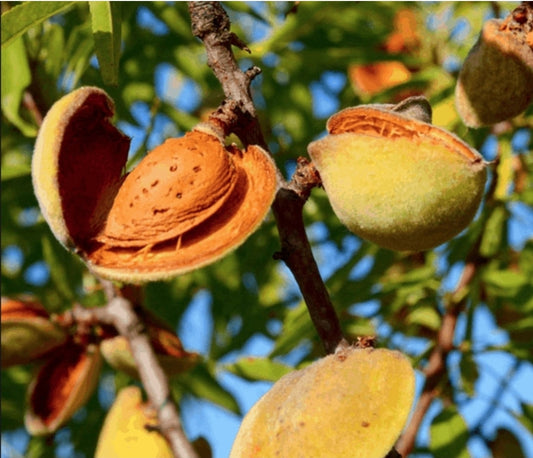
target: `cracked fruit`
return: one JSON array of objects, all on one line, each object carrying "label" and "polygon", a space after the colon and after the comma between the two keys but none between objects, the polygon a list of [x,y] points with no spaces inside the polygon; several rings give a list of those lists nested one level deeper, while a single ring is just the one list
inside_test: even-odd
[{"label": "cracked fruit", "polygon": [[33,435],[47,435],[55,432],[69,420],[76,411],[86,403],[96,387],[99,379],[102,360],[98,347],[93,344],[84,345],[72,342],[68,342],[58,350],[46,361],[28,387],[27,406],[24,419],[27,431]]},{"label": "cracked fruit", "polygon": [[391,449],[406,423],[415,394],[415,375],[410,363],[400,352],[383,349],[365,349],[347,348],[321,359],[305,368],[285,375],[256,403],[244,418],[232,448],[230,458],[252,458],[280,456],[286,458],[383,458]]},{"label": "cracked fruit", "polygon": [[486,177],[486,163],[480,154],[454,135],[429,123],[425,98],[410,104],[408,99],[396,107],[371,105],[348,108],[332,116],[327,123],[328,136],[309,144],[308,151],[321,177],[323,185],[334,211],[343,224],[360,237],[392,250],[419,251],[430,249],[447,241],[463,230],[472,220],[482,199]]},{"label": "cracked fruit", "polygon": [[250,145],[244,152],[233,145],[226,146],[210,125],[201,124],[180,138],[169,139],[149,153],[131,172],[123,174],[130,141],[110,123],[114,110],[113,102],[103,90],[93,87],[83,87],[59,99],[47,114],[39,131],[32,163],[32,173],[34,189],[44,216],[58,240],[81,255],[95,272],[107,278],[135,283],[168,278],[212,263],[237,247],[259,226],[269,209],[277,187],[275,167],[268,154],[258,146]]},{"label": "cracked fruit", "polygon": [[95,458],[144,458],[148,457],[157,458],[173,458],[173,454],[166,440],[157,429],[158,425],[157,413],[150,405],[142,401],[141,392],[138,387],[131,386],[122,389],[118,394],[110,410],[107,415],[99,437],[95,455]]},{"label": "cracked fruit", "polygon": [[490,19],[484,24],[480,37],[466,58],[459,74],[455,92],[457,109],[465,124],[475,128],[496,123],[516,116],[526,109],[533,99],[533,20],[514,24],[512,18],[505,20]]},{"label": "cracked fruit", "polygon": [[61,328],[51,321],[47,310],[39,303],[29,298],[15,299],[2,298],[1,307],[1,366],[4,368],[20,364],[27,364],[45,356],[65,343],[68,334]]}]

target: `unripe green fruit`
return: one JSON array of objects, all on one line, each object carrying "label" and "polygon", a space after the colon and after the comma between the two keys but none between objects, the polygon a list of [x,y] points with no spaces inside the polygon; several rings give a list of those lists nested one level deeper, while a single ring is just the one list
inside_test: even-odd
[{"label": "unripe green fruit", "polygon": [[415,390],[415,375],[410,363],[400,352],[383,349],[362,349],[348,348],[326,357],[301,370],[290,373],[281,378],[252,408],[243,420],[231,451],[230,458],[268,458],[272,457],[295,458],[383,458],[390,450],[403,429],[413,402]]},{"label": "unripe green fruit", "polygon": [[481,201],[486,179],[486,163],[478,153],[451,133],[420,120],[407,117],[393,108],[372,105],[349,108],[338,113],[328,120],[327,127],[330,134],[308,146],[308,151],[319,173],[333,209],[341,221],[356,235],[389,249],[415,251],[426,250],[442,244],[462,231],[472,220]]}]

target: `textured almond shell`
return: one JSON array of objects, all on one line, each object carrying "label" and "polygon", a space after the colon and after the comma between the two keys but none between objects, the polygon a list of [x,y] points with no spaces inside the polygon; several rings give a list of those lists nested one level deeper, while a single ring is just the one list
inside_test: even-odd
[{"label": "textured almond shell", "polygon": [[97,240],[116,246],[143,246],[167,240],[184,233],[202,222],[217,211],[229,196],[237,181],[237,175],[230,156],[222,144],[217,138],[199,131],[193,131],[180,138],[169,139],[149,153],[124,180],[110,210],[103,233]]},{"label": "textured almond shell", "polygon": [[121,181],[122,174],[127,158],[130,140],[109,123],[114,111],[114,106],[112,101],[103,90],[95,87],[83,87],[63,97],[53,105],[44,119],[37,138],[32,159],[32,173],[33,187],[43,215],[57,239],[68,248],[83,248],[88,240],[101,230]]},{"label": "textured almond shell", "polygon": [[400,352],[383,349],[351,349],[325,357],[302,370],[285,375],[256,403],[244,418],[231,451],[230,458],[254,458],[279,456],[285,458],[382,458],[389,452],[405,425],[414,399],[415,389],[415,375],[409,362]]},{"label": "textured almond shell", "polygon": [[467,126],[476,127],[493,124],[516,116],[526,109],[533,99],[533,49],[527,42],[525,32],[522,38],[506,30],[501,30],[502,20],[492,19],[485,23],[479,40],[471,50],[465,60],[459,74],[455,92],[457,109],[461,117]]},{"label": "textured almond shell", "polygon": [[[104,424],[100,433],[94,458],[173,458],[173,454],[165,438],[155,429],[159,423],[154,409],[149,409],[142,401],[141,392],[138,387],[131,386],[122,389],[119,393],[106,417]],[[146,425],[153,426],[152,430],[147,430]]]},{"label": "textured almond shell", "polygon": [[260,225],[269,209],[277,188],[275,167],[269,155],[259,147],[251,145],[244,153],[235,147],[230,152],[237,176],[237,181],[233,190],[219,210],[203,222],[182,235],[179,240],[172,240],[156,245],[148,252],[133,248],[119,248],[101,245],[87,255],[93,271],[107,278],[131,282],[142,282],[169,278],[212,263],[237,247]]},{"label": "textured almond shell", "polygon": [[75,412],[87,402],[97,385],[99,378],[102,360],[99,350],[95,345],[84,346],[70,343],[58,349],[52,358],[46,361],[28,387],[27,406],[24,419],[26,428],[31,435],[46,435],[55,432],[70,419]]},{"label": "textured almond shell", "polygon": [[1,364],[4,369],[13,365],[30,363],[65,343],[67,335],[64,330],[50,321],[48,313],[44,307],[36,302],[17,300],[2,298],[1,311]]},{"label": "textured almond shell", "polygon": [[331,204],[339,219],[354,233],[385,248],[416,251],[430,249],[451,239],[467,226],[475,215],[483,194],[486,177],[486,164],[478,153],[452,134],[430,124],[406,118],[401,115],[372,108],[361,107],[343,110],[329,120],[327,125],[330,135],[309,145],[308,151],[320,174]]},{"label": "textured almond shell", "polygon": [[85,86],[60,99],[47,114],[38,135],[32,165],[33,184],[43,214],[56,237],[68,248],[75,249],[98,274],[111,279],[137,283],[169,278],[213,262],[237,247],[259,226],[271,205],[277,187],[275,166],[268,154],[257,146],[250,146],[245,153],[232,146],[224,147],[215,131],[209,126],[202,125],[181,139],[173,139],[157,148],[139,164],[140,168],[123,177],[123,170],[127,157],[129,140],[109,123],[114,110],[112,102],[102,89]]}]

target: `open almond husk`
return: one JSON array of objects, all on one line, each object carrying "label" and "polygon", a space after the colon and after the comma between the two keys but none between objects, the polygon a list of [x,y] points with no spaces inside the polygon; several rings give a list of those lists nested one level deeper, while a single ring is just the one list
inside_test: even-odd
[{"label": "open almond husk", "polygon": [[5,368],[19,364],[27,364],[43,357],[62,345],[67,339],[67,332],[51,321],[48,312],[40,303],[28,297],[21,299],[2,298],[1,305],[1,366]]},{"label": "open almond husk", "polygon": [[431,111],[427,100],[419,97],[409,98],[397,105],[364,105],[345,109],[334,115],[326,122],[329,135],[308,145],[308,151],[321,177],[323,185],[334,211],[342,223],[355,234],[388,249],[403,251],[419,251],[431,249],[449,240],[463,230],[472,220],[481,202],[486,180],[486,163],[480,154],[450,132],[430,124]]},{"label": "open almond husk", "polygon": [[77,251],[96,273],[108,278],[134,283],[168,278],[212,263],[237,247],[260,225],[270,207],[277,187],[275,167],[269,155],[259,147],[251,144],[244,152],[232,145],[226,147],[216,130],[207,125],[200,125],[180,138],[169,139],[146,156],[131,173],[123,174],[130,141],[110,123],[114,110],[112,101],[103,90],[93,87],[83,87],[62,98],[48,112],[39,133],[32,162],[33,185],[44,216],[57,238],[66,246]]},{"label": "open almond husk", "polygon": [[92,344],[85,345],[69,342],[55,352],[52,357],[46,361],[28,387],[27,406],[24,419],[26,428],[31,435],[46,435],[55,432],[70,419],[75,412],[87,402],[97,385],[99,378],[102,360],[98,347]]}]

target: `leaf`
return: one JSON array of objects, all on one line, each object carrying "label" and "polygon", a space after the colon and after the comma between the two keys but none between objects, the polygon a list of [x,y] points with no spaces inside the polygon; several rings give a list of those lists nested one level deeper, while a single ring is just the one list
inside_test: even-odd
[{"label": "leaf", "polygon": [[472,353],[463,353],[461,358],[460,365],[460,370],[462,386],[463,391],[469,396],[472,397],[475,395],[475,384],[478,378],[479,374],[477,365],[475,361],[472,357]]},{"label": "leaf", "polygon": [[510,457],[517,458],[524,458],[525,456],[520,443],[515,435],[507,429],[501,428],[497,430],[495,439],[490,444],[490,448],[493,458],[506,458]]},{"label": "leaf", "polygon": [[522,403],[521,405],[522,411],[522,415],[515,414],[515,416],[529,432],[533,433],[533,405],[531,404]]},{"label": "leaf", "polygon": [[91,1],[89,4],[92,22],[92,28],[96,52],[103,80],[105,84],[114,85],[118,85],[118,74],[120,54],[121,38],[121,9],[120,2],[96,1]]},{"label": "leaf", "polygon": [[243,357],[234,363],[225,365],[224,368],[229,371],[249,381],[258,381],[256,380],[275,382],[284,375],[292,371],[294,369],[285,364],[274,361],[268,358],[258,357]]},{"label": "leaf", "polygon": [[514,298],[522,287],[527,286],[528,280],[523,273],[510,270],[489,270],[484,273],[483,278],[484,282],[490,289],[491,294],[497,295],[503,297]]},{"label": "leaf", "polygon": [[63,298],[70,302],[75,301],[77,297],[76,290],[81,284],[81,265],[74,257],[71,253],[67,251],[48,232],[42,239],[43,256],[50,269],[51,278],[57,290]]},{"label": "leaf", "polygon": [[94,50],[94,40],[88,23],[83,23],[71,29],[65,48],[65,55],[69,56],[61,85],[68,91],[77,86],[79,80],[89,65],[90,60]]},{"label": "leaf", "polygon": [[488,258],[493,256],[500,251],[500,247],[504,241],[504,236],[507,225],[506,224],[508,217],[507,209],[502,205],[498,205],[491,213],[485,225],[480,248],[480,254]]},{"label": "leaf", "polygon": [[307,309],[304,303],[300,303],[298,306],[288,312],[284,320],[283,326],[283,330],[276,339],[274,348],[270,354],[270,357],[273,357],[286,354],[298,346],[303,340],[312,338],[314,334],[314,329],[311,321],[309,317]]},{"label": "leaf", "polygon": [[185,389],[188,394],[210,401],[236,414],[241,415],[240,407],[231,393],[221,386],[214,376],[210,371],[205,364],[198,364],[195,368],[180,377],[180,383],[185,386]]},{"label": "leaf", "polygon": [[[27,58],[26,50],[22,38],[14,40],[10,46],[2,50],[1,83],[1,104],[3,115],[25,135],[29,137],[35,137],[37,133],[37,128],[22,118],[20,114],[20,109],[23,98],[24,91],[31,82],[31,75]],[[4,32],[2,29],[2,37]]]},{"label": "leaf", "polygon": [[502,201],[506,199],[509,193],[512,188],[514,175],[513,165],[514,159],[512,155],[512,150],[509,138],[502,138],[499,142],[499,162],[497,168],[497,180],[494,192],[494,198]]},{"label": "leaf", "polygon": [[466,458],[470,457],[467,448],[467,443],[469,436],[467,425],[455,406],[449,406],[442,410],[442,412],[434,419],[430,429],[431,440],[430,444],[430,448],[435,458],[447,458],[451,457],[460,458]]},{"label": "leaf", "polygon": [[428,328],[432,330],[438,330],[441,325],[441,317],[437,311],[434,306],[422,306],[414,309],[408,316],[406,320],[406,324],[417,324]]},{"label": "leaf", "polygon": [[1,41],[2,51],[17,38],[30,28],[39,24],[50,17],[65,11],[77,2],[64,2],[50,1],[34,2],[28,1],[16,6],[1,15]]}]

